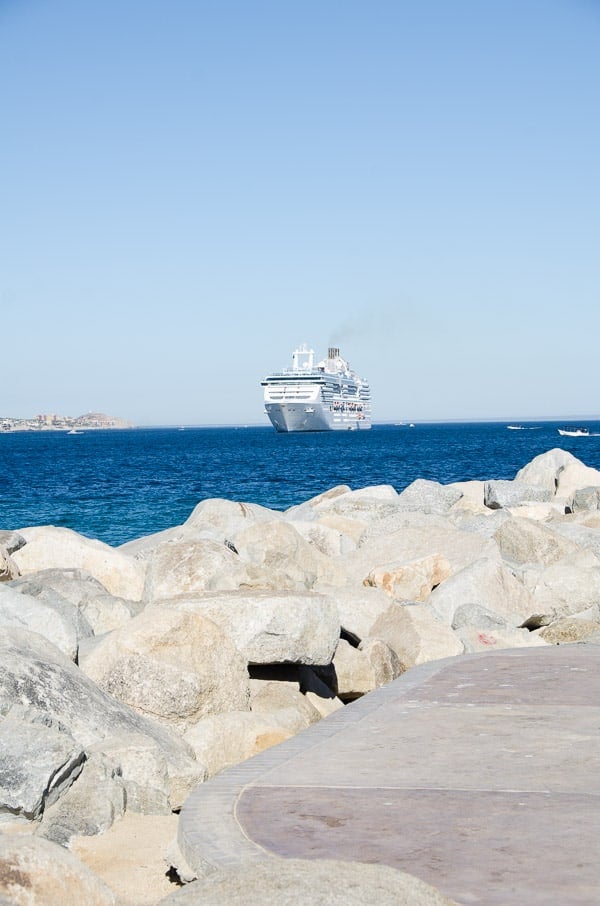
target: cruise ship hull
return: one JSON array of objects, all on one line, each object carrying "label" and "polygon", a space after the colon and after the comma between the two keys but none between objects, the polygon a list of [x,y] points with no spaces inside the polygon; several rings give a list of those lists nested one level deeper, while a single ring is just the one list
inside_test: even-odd
[{"label": "cruise ship hull", "polygon": [[279,433],[296,432],[310,432],[340,430],[362,430],[371,428],[371,420],[363,415],[347,412],[334,412],[326,410],[322,405],[317,405],[308,407],[292,403],[267,403],[264,408],[272,424]]}]

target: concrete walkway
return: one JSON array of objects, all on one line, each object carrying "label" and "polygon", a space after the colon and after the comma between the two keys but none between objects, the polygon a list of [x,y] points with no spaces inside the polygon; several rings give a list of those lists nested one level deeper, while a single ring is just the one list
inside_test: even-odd
[{"label": "concrete walkway", "polygon": [[178,843],[189,864],[202,876],[215,868],[229,868],[274,854],[287,857],[343,859],[387,864],[416,875],[462,904],[600,904],[600,645],[578,645],[504,650],[449,659],[414,668],[391,684],[350,705],[302,733],[198,787],[186,803],[179,822]]}]

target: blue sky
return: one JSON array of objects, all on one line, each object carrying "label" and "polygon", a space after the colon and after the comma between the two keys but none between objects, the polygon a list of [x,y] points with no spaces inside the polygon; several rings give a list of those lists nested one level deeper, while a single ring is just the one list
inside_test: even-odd
[{"label": "blue sky", "polygon": [[256,0],[95,0],[0,0],[0,306],[3,330],[0,416],[103,411],[143,424],[265,423],[260,380],[267,372],[289,364],[294,346],[306,341],[322,355],[332,342],[371,383],[375,421],[599,416],[598,370],[600,259],[600,3],[595,0]]}]

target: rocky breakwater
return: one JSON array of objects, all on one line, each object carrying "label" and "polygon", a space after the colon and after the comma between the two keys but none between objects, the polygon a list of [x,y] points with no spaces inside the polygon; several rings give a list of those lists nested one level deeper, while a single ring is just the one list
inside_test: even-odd
[{"label": "rocky breakwater", "polygon": [[[36,903],[48,902],[48,887],[35,898],[41,879],[69,871],[69,893],[60,892],[61,902],[114,903],[115,894],[81,866],[67,848],[74,836],[102,834],[126,812],[162,816],[178,810],[195,784],[285,739],[418,664],[467,652],[600,639],[600,473],[558,448],[534,459],[511,480],[469,481],[447,485],[419,479],[399,494],[389,485],[354,490],[341,485],[283,513],[249,503],[213,499],[200,502],[183,525],[114,548],[53,525],[0,533],[0,831],[21,824],[32,834],[0,834],[0,900],[17,901],[26,887]],[[172,863],[185,875],[175,851]]]}]

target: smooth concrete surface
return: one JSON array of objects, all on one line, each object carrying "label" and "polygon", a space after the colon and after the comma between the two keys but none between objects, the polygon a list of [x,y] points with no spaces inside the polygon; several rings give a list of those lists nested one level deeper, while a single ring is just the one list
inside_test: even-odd
[{"label": "smooth concrete surface", "polygon": [[461,904],[600,904],[600,645],[575,645],[512,649],[453,658],[416,667],[391,684],[350,705],[302,733],[198,787],[186,803],[180,819],[178,839],[183,855],[199,875],[274,855],[287,857],[341,859],[388,864],[421,878]]}]

